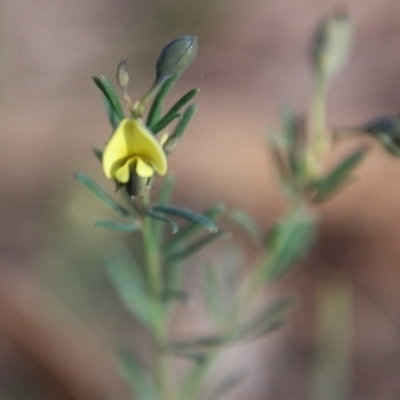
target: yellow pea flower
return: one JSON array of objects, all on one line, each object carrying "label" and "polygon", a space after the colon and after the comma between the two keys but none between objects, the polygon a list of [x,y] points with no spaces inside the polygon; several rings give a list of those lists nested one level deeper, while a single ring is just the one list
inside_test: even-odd
[{"label": "yellow pea flower", "polygon": [[116,179],[119,183],[124,184],[137,177],[150,179],[154,174],[154,170],[161,175],[165,175],[167,168],[167,161],[166,156],[161,146],[152,133],[144,124],[141,119],[124,119],[120,123],[107,145],[104,151],[102,160],[103,170],[106,176],[111,179]]}]

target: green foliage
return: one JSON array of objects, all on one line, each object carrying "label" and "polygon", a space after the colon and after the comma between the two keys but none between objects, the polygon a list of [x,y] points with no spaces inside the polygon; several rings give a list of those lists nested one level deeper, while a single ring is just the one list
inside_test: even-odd
[{"label": "green foliage", "polygon": [[128,223],[111,221],[103,220],[99,220],[94,223],[94,227],[99,228],[103,228],[124,232],[134,232],[140,229],[141,225],[140,224],[136,222]]},{"label": "green foliage", "polygon": [[270,281],[275,280],[288,273],[309,251],[315,241],[318,218],[315,213],[302,207],[299,207],[289,211],[274,227],[267,241],[267,246],[269,251],[269,255],[262,267],[262,274],[263,278]]},{"label": "green foliage", "polygon": [[[125,118],[123,110],[118,97],[115,90],[110,82],[107,77],[103,76],[98,77],[92,76],[93,80],[97,86],[102,92],[107,100],[106,107],[112,126],[115,119],[117,117],[120,121]],[[117,116],[112,115],[112,110]]]},{"label": "green foliage", "polygon": [[157,123],[161,116],[162,110],[162,103],[164,99],[179,78],[181,74],[175,74],[167,79],[163,84],[157,94],[150,108],[147,119],[146,124],[148,126],[154,126],[155,123]]},{"label": "green foliage", "polygon": [[[136,176],[149,184],[139,196],[132,196],[125,183],[117,183],[117,187],[128,202],[127,208],[120,205],[95,182],[84,173],[78,173],[74,176],[124,221],[98,220],[93,226],[128,233],[134,233],[141,244],[135,247],[134,254],[124,248],[117,249],[105,262],[105,271],[116,294],[127,311],[143,328],[150,341],[150,362],[145,364],[129,349],[121,347],[118,352],[121,368],[138,400],[196,400],[207,394],[214,399],[222,396],[242,381],[246,375],[241,372],[228,377],[215,386],[214,390],[204,392],[210,370],[221,350],[239,342],[261,338],[284,325],[288,313],[295,304],[293,296],[280,296],[276,301],[266,302],[260,295],[276,281],[287,275],[306,257],[316,240],[319,215],[313,204],[333,198],[349,182],[353,173],[367,155],[364,147],[356,150],[332,167],[329,173],[324,173],[327,159],[335,143],[326,121],[326,98],[331,77],[342,68],[347,58],[351,40],[351,23],[341,12],[325,20],[318,29],[313,43],[312,58],[314,73],[312,99],[308,115],[298,115],[288,105],[282,109],[280,128],[269,129],[267,137],[273,163],[279,177],[279,183],[286,200],[286,209],[269,230],[262,227],[251,216],[240,210],[228,210],[224,204],[219,203],[200,213],[170,204],[176,179],[171,174],[167,175],[157,196],[149,190],[154,177]],[[200,89],[188,90],[163,116],[163,102],[182,72],[193,60],[197,51],[196,37],[184,36],[170,43],[163,51],[158,60],[156,81],[139,101],[132,102],[127,92],[129,78],[125,61],[121,62],[117,71],[117,78],[132,119],[141,119],[148,106],[146,126],[154,135],[162,131],[174,121],[179,120],[163,147],[164,154],[170,155],[186,130],[199,106],[190,104]],[[203,298],[206,317],[210,319],[210,331],[206,334],[180,339],[170,334],[172,321],[177,315],[177,306],[191,302],[197,298],[184,288],[185,277],[192,256],[221,238],[232,238],[225,258],[220,262],[209,262],[204,266],[199,287]],[[354,131],[367,133],[377,138],[390,153],[399,156],[400,118],[395,116],[378,118]],[[229,232],[217,226],[217,221],[224,216],[246,233],[257,243],[260,254],[254,266],[247,266],[239,246]],[[124,116],[121,104],[113,87],[105,76],[92,78],[103,94],[105,107],[112,130],[116,130]],[[183,375],[177,379],[171,371],[170,356],[181,357],[192,361]],[[102,162],[103,150],[95,148],[94,155]],[[185,220],[181,227],[176,223],[176,218]],[[173,230],[166,229],[168,223]]]},{"label": "green foliage", "polygon": [[351,175],[352,171],[359,165],[364,158],[367,150],[362,148],[355,151],[345,158],[326,176],[314,182],[313,187],[315,190],[315,194],[313,199],[315,202],[319,202],[327,200],[340,190],[352,180]]},{"label": "green foliage", "polygon": [[191,211],[187,209],[180,208],[180,207],[159,204],[152,207],[152,211],[165,213],[171,215],[176,216],[194,223],[202,225],[206,228],[213,233],[217,232],[218,229],[214,222],[203,215]]},{"label": "green foliage", "polygon": [[175,119],[184,117],[179,113],[182,108],[194,98],[198,93],[200,89],[193,89],[187,93],[178,100],[165,115],[165,116],[157,120],[154,124],[149,125],[154,134],[158,133],[162,130],[171,122]]},{"label": "green foliage", "polygon": [[116,213],[121,216],[126,218],[131,216],[130,212],[123,207],[119,204],[105,192],[101,188],[100,186],[87,175],[81,172],[77,172],[74,176],[77,180],[85,186],[98,198],[106,205]]}]

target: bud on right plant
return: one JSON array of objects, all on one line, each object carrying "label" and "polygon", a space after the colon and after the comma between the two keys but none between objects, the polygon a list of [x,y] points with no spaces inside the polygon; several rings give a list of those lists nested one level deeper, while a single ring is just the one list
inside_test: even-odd
[{"label": "bud on right plant", "polygon": [[344,65],[347,60],[352,38],[352,27],[349,18],[342,12],[323,21],[317,31],[313,42],[312,53],[312,59],[315,69],[326,78],[329,78],[340,70]]}]

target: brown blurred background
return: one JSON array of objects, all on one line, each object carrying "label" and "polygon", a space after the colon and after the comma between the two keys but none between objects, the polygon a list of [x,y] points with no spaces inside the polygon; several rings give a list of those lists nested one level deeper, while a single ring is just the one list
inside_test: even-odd
[{"label": "brown blurred background", "polygon": [[[146,91],[154,79],[153,66],[161,47],[180,34],[198,35],[200,49],[196,62],[184,74],[171,97],[177,96],[192,87],[200,87],[200,109],[184,139],[172,157],[170,167],[179,177],[173,202],[199,210],[218,200],[246,210],[266,227],[284,208],[265,148],[264,133],[267,126],[275,126],[280,105],[289,102],[300,112],[307,110],[312,76],[308,58],[310,38],[319,20],[339,7],[346,7],[355,25],[355,41],[349,63],[334,83],[329,99],[329,122],[337,127],[358,124],[376,116],[398,113],[400,101],[400,3],[394,0],[315,1],[209,0],[88,0],[81,2],[54,0],[2,0],[0,7],[0,188],[0,399],[91,399],[124,398],[125,389],[117,377],[111,352],[114,341],[132,338],[136,331],[114,297],[100,266],[106,253],[122,236],[92,229],[94,220],[111,216],[106,209],[71,177],[76,170],[83,170],[108,187],[90,148],[102,145],[110,134],[100,95],[90,76],[104,74],[113,78],[116,66],[123,56],[128,59],[132,97],[137,98]],[[340,280],[352,286],[352,318],[348,396],[326,395],[325,399],[400,399],[400,245],[400,163],[369,142],[374,148],[358,172],[361,179],[323,208],[319,244],[301,268],[281,288],[297,291],[304,300],[287,329],[270,338],[235,350],[226,364],[249,369],[248,379],[230,399],[310,399],[319,286]],[[339,145],[338,154],[359,144],[359,138]]]}]

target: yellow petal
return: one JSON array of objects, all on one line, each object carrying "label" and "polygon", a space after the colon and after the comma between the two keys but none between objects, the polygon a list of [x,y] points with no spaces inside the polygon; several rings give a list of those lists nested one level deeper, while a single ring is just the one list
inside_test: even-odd
[{"label": "yellow petal", "polygon": [[103,169],[105,174],[108,178],[112,178],[116,176],[116,172],[130,158],[136,156],[140,158],[151,165],[159,174],[164,175],[167,170],[167,162],[165,154],[161,146],[155,138],[151,131],[146,127],[140,119],[123,119],[120,123],[106,147],[103,154]]},{"label": "yellow petal", "polygon": [[123,165],[116,170],[115,175],[114,175],[117,181],[121,183],[127,183],[129,180],[131,167],[134,162],[137,161],[137,157],[133,157],[129,159],[123,164]]},{"label": "yellow petal", "polygon": [[154,172],[153,168],[148,164],[141,159],[142,158],[137,158],[136,171],[136,172],[140,177],[147,178],[153,176]]}]

